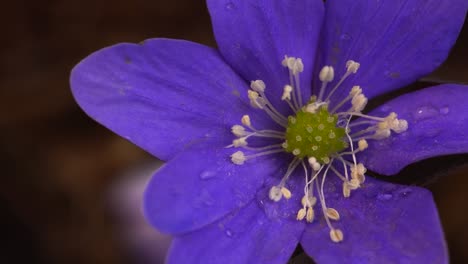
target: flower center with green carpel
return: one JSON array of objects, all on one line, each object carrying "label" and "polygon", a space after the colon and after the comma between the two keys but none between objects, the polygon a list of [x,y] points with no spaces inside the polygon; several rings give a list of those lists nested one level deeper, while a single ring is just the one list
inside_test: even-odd
[{"label": "flower center with green carpel", "polygon": [[297,112],[295,116],[289,116],[285,136],[286,140],[283,146],[286,152],[291,153],[299,158],[314,157],[319,161],[324,163],[328,163],[332,155],[344,150],[349,146],[345,141],[345,129],[337,126],[338,117],[329,113],[326,105],[324,105],[319,107],[315,113],[308,112],[302,109]]},{"label": "flower center with green carpel", "polygon": [[[251,122],[249,114],[241,117],[241,124],[234,124],[231,129],[232,133],[236,137],[228,147],[243,148],[231,154],[231,161],[238,166],[262,156],[271,155],[283,152],[290,153],[291,160],[283,176],[276,185],[272,185],[268,193],[269,199],[275,202],[298,195],[295,200],[298,208],[296,220],[312,223],[316,215],[315,209],[318,201],[321,210],[321,214],[330,230],[330,238],[334,243],[344,240],[344,234],[339,228],[335,228],[332,221],[339,221],[341,217],[339,211],[326,203],[324,185],[328,175],[333,174],[342,182],[342,196],[349,199],[352,191],[359,189],[365,181],[366,167],[357,161],[356,154],[368,148],[367,140],[378,140],[390,137],[392,132],[401,133],[407,130],[408,124],[406,120],[398,119],[396,113],[392,112],[385,117],[370,116],[362,113],[367,103],[367,99],[360,86],[356,85],[349,88],[349,95],[337,102],[331,102],[332,96],[342,84],[346,78],[358,71],[360,64],[352,60],[346,62],[346,73],[328,90],[328,85],[334,81],[334,67],[324,65],[318,76],[322,84],[318,93],[309,98],[302,98],[300,75],[304,68],[301,58],[285,56],[282,65],[288,69],[290,83],[284,85],[281,100],[287,103],[294,114],[287,117],[277,110],[265,94],[266,84],[261,80],[251,81],[248,97],[253,108],[262,110],[278,125],[283,128],[279,131],[275,129],[259,129]],[[303,170],[304,182],[303,189],[288,183],[290,177],[301,166]],[[256,138],[269,138],[272,143],[260,147],[248,144]],[[353,117],[359,117],[359,120],[352,121]]]}]

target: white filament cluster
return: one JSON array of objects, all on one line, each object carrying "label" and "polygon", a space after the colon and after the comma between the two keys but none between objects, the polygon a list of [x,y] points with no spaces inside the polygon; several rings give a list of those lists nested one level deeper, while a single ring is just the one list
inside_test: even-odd
[{"label": "white filament cluster", "polygon": [[[319,200],[323,217],[330,230],[330,239],[335,242],[341,242],[344,238],[343,232],[339,229],[333,227],[332,221],[339,221],[341,217],[337,209],[328,206],[325,198],[324,185],[331,170],[342,182],[342,195],[346,198],[351,197],[352,192],[360,188],[365,182],[366,167],[357,161],[356,154],[368,149],[368,140],[379,140],[391,136],[392,132],[401,133],[407,130],[408,124],[406,120],[398,119],[397,114],[392,112],[387,117],[380,117],[370,116],[362,113],[368,101],[361,87],[357,85],[351,87],[348,96],[339,102],[329,102],[332,95],[351,74],[357,74],[360,64],[350,59],[346,64],[346,71],[330,90],[327,86],[334,81],[335,75],[334,67],[328,65],[323,67],[318,76],[322,84],[317,96],[313,96],[305,105],[303,101],[299,76],[304,69],[303,61],[299,58],[285,56],[281,64],[289,71],[289,83],[284,85],[281,100],[287,103],[294,112],[303,111],[314,114],[322,107],[333,107],[329,113],[338,116],[337,126],[343,127],[346,133],[345,138],[341,139],[348,143],[349,149],[319,160],[315,157],[298,158],[301,149],[293,149],[292,154],[292,160],[279,183],[270,188],[268,195],[272,201],[277,202],[284,198],[289,200],[294,194],[287,187],[288,179],[300,164],[304,172],[304,185],[302,197],[296,217],[297,220],[312,223],[316,215],[314,208]],[[289,143],[285,140],[286,132],[268,129],[258,129],[253,126],[249,116],[244,114],[241,119],[241,124],[234,124],[231,129],[232,133],[235,137],[230,147],[242,149],[235,152],[231,155],[231,159],[234,164],[241,165],[249,160],[262,156],[284,152]],[[289,120],[293,125],[296,121],[295,116],[286,117],[276,109],[266,96],[267,86],[262,80],[253,80],[250,85],[248,96],[252,107],[265,111],[278,125],[287,129]],[[255,138],[268,138],[278,143],[259,147],[250,147],[248,141]],[[296,136],[295,140],[301,143],[302,137]],[[330,133],[329,138],[333,139],[337,136]],[[361,117],[358,121],[354,121],[352,117]],[[344,106],[348,106],[347,110],[343,111]],[[320,141],[319,136],[314,139]]]}]

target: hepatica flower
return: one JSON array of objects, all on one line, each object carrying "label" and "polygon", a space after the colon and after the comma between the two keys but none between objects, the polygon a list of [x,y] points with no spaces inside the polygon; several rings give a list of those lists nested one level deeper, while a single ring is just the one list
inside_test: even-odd
[{"label": "hepatica flower", "polygon": [[307,254],[319,263],[447,263],[447,252],[435,204],[429,191],[419,187],[397,185],[366,176],[367,169],[385,175],[394,175],[408,164],[434,156],[468,152],[467,86],[449,84],[432,87],[399,97],[367,113],[365,109],[368,99],[403,86],[434,70],[446,57],[457,36],[465,17],[468,4],[467,0],[327,0],[274,0],[207,0],[219,50],[186,41],[153,38],[140,44],[117,44],[94,53],[78,64],[72,72],[71,84],[76,100],[92,118],[161,159],[167,162],[153,177],[146,190],[144,209],[149,222],[157,228],[175,236],[167,261],[171,263],[286,263],[299,243]]}]

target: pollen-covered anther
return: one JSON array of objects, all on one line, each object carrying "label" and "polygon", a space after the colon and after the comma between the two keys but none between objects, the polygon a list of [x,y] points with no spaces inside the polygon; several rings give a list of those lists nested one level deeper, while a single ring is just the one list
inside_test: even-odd
[{"label": "pollen-covered anther", "polygon": [[288,68],[292,73],[293,75],[297,75],[298,73],[303,72],[304,66],[301,58],[298,58],[285,56],[285,57],[282,62],[282,64],[283,66]]},{"label": "pollen-covered anther", "polygon": [[250,85],[251,89],[255,91],[255,92],[262,93],[264,92],[266,87],[265,83],[261,80],[254,80],[256,81],[251,81]]},{"label": "pollen-covered anther", "polygon": [[353,97],[351,103],[352,104],[351,111],[357,112],[361,112],[365,107],[367,104],[368,100],[366,96],[363,94],[361,93],[354,96]]},{"label": "pollen-covered anther", "polygon": [[264,108],[266,104],[265,100],[263,98],[259,96],[258,92],[252,91],[253,90],[248,90],[248,97],[250,101],[251,106],[255,108],[261,109],[265,109]]},{"label": "pollen-covered anther", "polygon": [[282,195],[285,197],[283,198],[290,199],[292,195],[290,191],[290,190],[285,187],[281,187],[281,190],[280,188]]},{"label": "pollen-covered anther", "polygon": [[321,70],[319,74],[319,78],[321,82],[329,82],[333,81],[334,77],[334,68],[331,66],[324,66]]},{"label": "pollen-covered anther", "polygon": [[283,196],[282,188],[277,186],[274,186],[270,188],[269,193],[269,198],[274,201],[276,202],[280,201]]},{"label": "pollen-covered anther", "polygon": [[285,100],[291,100],[291,93],[293,89],[291,85],[285,85],[283,91],[282,97],[280,98],[284,101]]},{"label": "pollen-covered anther", "polygon": [[237,137],[241,137],[245,136],[249,134],[245,129],[243,126],[239,125],[235,125],[231,127],[231,132]]},{"label": "pollen-covered anther", "polygon": [[348,182],[343,182],[342,188],[343,196],[346,198],[350,197],[351,191],[350,186],[349,188]]},{"label": "pollen-covered anther", "polygon": [[316,202],[317,202],[317,198],[313,196],[308,195],[304,195],[306,196],[303,196],[301,200],[301,205],[302,203],[303,207],[311,207],[315,206]]},{"label": "pollen-covered anther", "polygon": [[368,144],[366,140],[364,139],[362,139],[358,141],[358,147],[359,151],[362,151],[368,148]]},{"label": "pollen-covered anther", "polygon": [[241,119],[242,124],[247,127],[251,127],[251,121],[249,115],[243,115]]},{"label": "pollen-covered anther", "polygon": [[336,209],[332,208],[327,208],[326,210],[326,214],[328,217],[329,218],[333,220],[338,220],[340,219],[340,215]]},{"label": "pollen-covered anther", "polygon": [[347,71],[352,73],[355,74],[358,70],[360,66],[360,63],[357,62],[352,60],[348,60],[346,63],[346,65]]},{"label": "pollen-covered anther", "polygon": [[296,220],[300,221],[304,219],[306,215],[306,210],[305,208],[301,208],[298,212],[296,218]]},{"label": "pollen-covered anther", "polygon": [[232,145],[235,147],[243,147],[248,145],[247,139],[246,137],[242,137],[234,140],[233,141]]},{"label": "pollen-covered anther", "polygon": [[337,243],[342,241],[344,238],[342,231],[339,229],[334,229],[334,228],[330,230],[330,237],[332,241]]},{"label": "pollen-covered anther", "polygon": [[351,175],[352,179],[355,179],[359,181],[359,183],[363,183],[365,180],[365,173],[368,171],[362,163],[358,163],[358,164],[351,166]]},{"label": "pollen-covered anther", "polygon": [[245,163],[246,157],[242,151],[237,151],[231,155],[231,160],[234,164],[239,165],[241,165]]},{"label": "pollen-covered anther", "polygon": [[391,133],[390,129],[379,129],[377,130],[376,130],[373,136],[373,138],[378,140],[383,139],[390,137]]},{"label": "pollen-covered anther", "polygon": [[312,223],[314,219],[315,215],[315,213],[312,207],[308,207],[310,208],[307,208],[306,220],[308,223]]},{"label": "pollen-covered anther", "polygon": [[362,94],[362,89],[361,87],[356,85],[357,86],[353,86],[349,94],[352,98],[353,97],[357,95]]}]

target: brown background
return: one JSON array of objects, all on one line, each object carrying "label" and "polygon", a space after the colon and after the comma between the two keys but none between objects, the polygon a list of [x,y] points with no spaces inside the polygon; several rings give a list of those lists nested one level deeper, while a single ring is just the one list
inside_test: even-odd
[{"label": "brown background", "polygon": [[[145,0],[110,0],[30,1],[22,0],[2,4],[0,19],[2,40],[0,44],[0,149],[1,180],[0,189],[0,226],[1,232],[0,263],[144,263],[139,259],[133,258],[124,245],[126,223],[115,209],[110,192],[122,171],[153,161],[152,157],[87,118],[74,102],[69,89],[68,78],[70,70],[78,61],[97,49],[119,42],[138,42],[149,37],[163,37],[187,39],[213,46],[215,45],[204,0],[173,0],[169,1]],[[429,186],[435,195],[448,241],[453,263],[468,263],[468,187],[467,168],[462,168],[442,177]],[[450,59],[441,69],[431,76],[429,80],[444,82],[455,81],[468,83],[468,28],[465,29]],[[140,209],[135,206],[133,213],[138,215]]]}]

